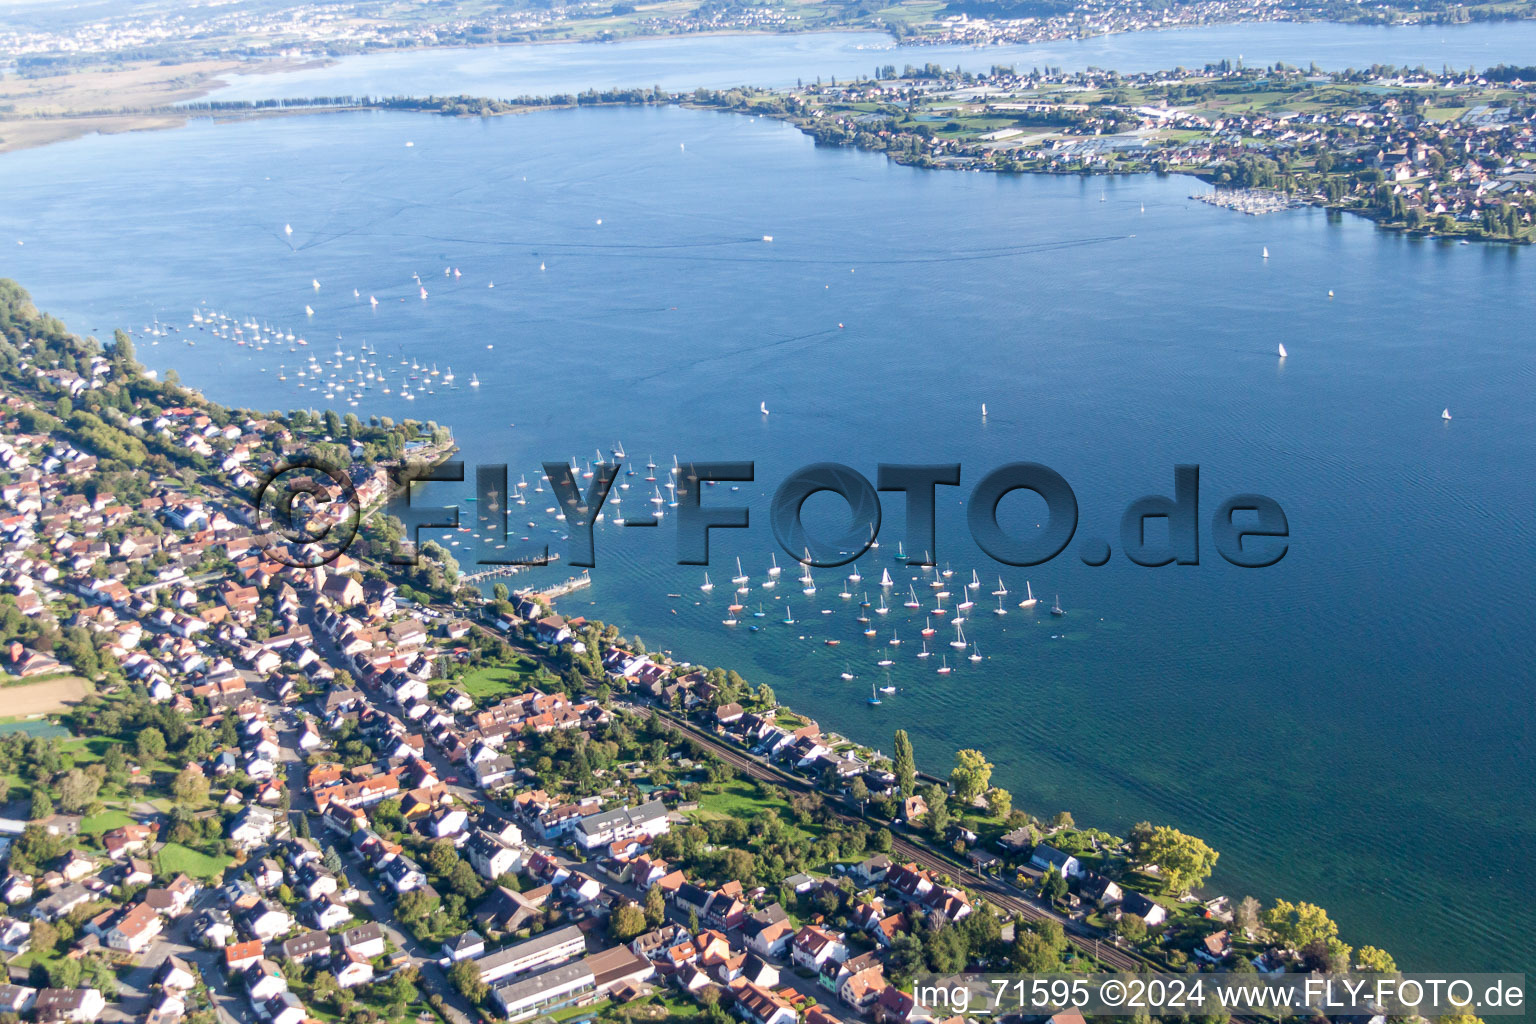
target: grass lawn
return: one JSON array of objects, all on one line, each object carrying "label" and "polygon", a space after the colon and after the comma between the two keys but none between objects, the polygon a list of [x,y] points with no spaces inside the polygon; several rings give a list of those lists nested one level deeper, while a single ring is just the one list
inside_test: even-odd
[{"label": "grass lawn", "polygon": [[72,759],[74,766],[81,767],[101,760],[109,747],[120,742],[113,738],[101,736],[71,738],[60,744],[60,750]]},{"label": "grass lawn", "polygon": [[463,677],[458,684],[468,696],[475,699],[496,698],[524,691],[531,686],[531,677],[537,666],[532,659],[519,655],[511,665],[479,668]]},{"label": "grass lawn", "polygon": [[813,825],[809,831],[794,824],[790,810],[785,802],[766,797],[752,781],[736,777],[724,783],[720,792],[701,795],[697,815],[706,818],[719,818],[732,817],[749,821],[761,816],[764,811],[771,808],[789,828],[802,834],[818,834],[820,829]]},{"label": "grass lawn", "polygon": [[168,873],[183,873],[195,878],[208,879],[222,872],[234,860],[227,856],[212,857],[176,843],[169,843],[156,855],[162,870]]},{"label": "grass lawn", "polygon": [[133,819],[126,813],[120,810],[105,810],[98,814],[91,815],[84,818],[81,823],[80,830],[82,834],[93,835],[99,835],[109,830],[125,826],[132,823]]}]

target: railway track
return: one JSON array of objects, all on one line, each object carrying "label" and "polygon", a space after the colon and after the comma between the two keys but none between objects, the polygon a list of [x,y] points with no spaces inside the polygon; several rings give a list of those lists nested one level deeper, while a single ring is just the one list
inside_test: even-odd
[{"label": "railway track", "polygon": [[[1150,965],[1113,946],[1109,946],[1092,936],[1083,934],[1079,925],[1018,895],[1003,881],[982,875],[930,849],[893,834],[892,850],[924,866],[942,866],[945,871],[958,877],[974,891],[984,893],[995,906],[1029,920],[1053,920],[1060,924],[1068,941],[1103,964],[1116,970],[1136,972],[1150,969]],[[653,709],[651,713],[677,725],[697,742],[706,746],[723,761],[755,779],[802,792],[820,792],[819,788],[806,779],[787,773],[725,745],[691,724]],[[845,821],[857,822],[862,819],[833,808],[833,812]]]}]

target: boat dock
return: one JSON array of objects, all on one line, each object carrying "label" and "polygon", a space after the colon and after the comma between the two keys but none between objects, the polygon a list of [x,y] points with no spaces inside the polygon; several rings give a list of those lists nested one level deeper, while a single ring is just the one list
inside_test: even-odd
[{"label": "boat dock", "polygon": [[536,596],[543,597],[547,602],[592,585],[592,580],[589,572],[585,571],[581,575],[570,578],[559,584],[536,592]]},{"label": "boat dock", "polygon": [[1268,189],[1217,189],[1210,192],[1191,195],[1190,198],[1215,206],[1254,216],[1283,211],[1303,204],[1284,193]]},{"label": "boat dock", "polygon": [[492,579],[510,577],[528,569],[555,562],[559,557],[558,553],[550,553],[546,562],[514,565],[494,565],[476,572],[462,574],[459,579],[460,583],[473,584]]}]

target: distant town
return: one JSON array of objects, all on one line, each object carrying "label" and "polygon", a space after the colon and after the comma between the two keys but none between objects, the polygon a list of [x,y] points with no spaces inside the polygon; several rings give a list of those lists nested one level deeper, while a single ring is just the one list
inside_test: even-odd
[{"label": "distant town", "polygon": [[1247,68],[1225,63],[1199,71],[1173,70],[1136,74],[995,68],[988,75],[955,74],[932,65],[850,82],[819,82],[781,93],[740,90],[696,93],[687,101],[783,118],[824,143],[881,151],[903,164],[977,171],[1075,174],[1188,173],[1223,190],[1201,198],[1257,215],[1301,203],[1360,213],[1386,226],[1415,232],[1528,242],[1536,210],[1536,67],[1460,72],[1381,67],[1337,74],[1290,67]]},{"label": "distant town", "polygon": [[109,61],[220,59],[241,56],[330,56],[390,49],[572,40],[606,41],[636,36],[737,32],[797,32],[834,29],[884,31],[903,43],[984,45],[1041,41],[1204,24],[1320,19],[1381,24],[1447,23],[1532,16],[1528,5],[1431,0],[1366,6],[1341,0],[1192,0],[1154,8],[1118,0],[1075,0],[1063,4],[1024,0],[954,0],[948,4],[911,0],[890,4],[781,0],[771,3],[598,0],[588,2],[495,4],[471,0],[424,5],[392,0],[305,4],[268,4],[247,0],[187,7],[162,0],[104,13],[90,5],[66,8],[22,5],[0,9],[0,51],[23,73],[44,73]]},{"label": "distant town", "polygon": [[[0,942],[10,974],[0,988],[4,1012],[37,1020],[212,1024],[473,1022],[529,1019],[745,1021],[749,1024],[899,1024],[925,1018],[903,985],[918,971],[1292,971],[1396,968],[1387,952],[1348,944],[1321,906],[1201,893],[1219,853],[1176,828],[1139,823],[1124,838],[1074,821],[1069,811],[1031,813],[995,784],[984,752],[961,749],[947,774],[922,771],[902,730],[887,753],[859,745],[780,705],[771,687],[653,650],[609,624],[556,611],[558,595],[582,584],[541,575],[480,591],[439,543],[423,542],[416,566],[390,565],[404,534],[385,504],[386,465],[445,457],[452,439],[442,425],[331,413],[266,415],[222,407],[139,367],[127,333],[102,346],[36,310],[17,284],[0,280],[0,619],[4,624],[3,798]],[[299,569],[312,546],[262,531],[249,494],[266,469],[296,450],[351,469],[359,507],[323,505],[318,517],[360,522],[360,543],[324,565]],[[1052,1024],[1081,1024],[1081,1014],[1060,1012]]]}]

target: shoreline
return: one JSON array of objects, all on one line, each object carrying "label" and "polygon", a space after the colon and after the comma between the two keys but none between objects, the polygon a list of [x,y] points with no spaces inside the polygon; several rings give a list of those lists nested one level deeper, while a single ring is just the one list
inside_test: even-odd
[{"label": "shoreline", "polygon": [[[199,112],[179,110],[182,105],[206,99],[238,78],[255,77],[333,66],[347,58],[448,51],[564,45],[606,45],[701,38],[744,38],[814,36],[838,33],[879,37],[890,44],[873,52],[916,54],[944,46],[981,54],[1005,46],[1033,46],[1131,35],[1175,33],[1194,29],[1277,24],[1314,24],[1381,29],[1453,29],[1485,22],[1536,21],[1536,11],[1527,17],[1508,16],[1451,24],[1428,20],[1383,24],[1359,20],[1339,20],[1284,11],[1270,18],[1241,17],[1118,30],[1078,30],[1045,38],[969,43],[921,35],[899,38],[888,28],[852,25],[788,30],[729,28],[695,32],[644,32],[612,38],[542,38],[503,42],[458,42],[376,49],[337,55],[316,53],[292,57],[196,58],[171,65],[147,59],[116,70],[93,66],[49,76],[0,75],[0,154],[25,150],[96,134],[117,134],[179,127]],[[48,91],[72,91],[118,98],[123,92],[131,102],[112,107],[96,105],[57,109],[46,106],[23,107],[24,102]],[[161,74],[168,77],[145,88],[143,78]],[[765,90],[745,83],[737,88]],[[123,82],[103,81],[114,76]]]},{"label": "shoreline", "polygon": [[[70,123],[81,127],[13,146],[11,135],[0,135],[0,155],[97,134],[160,130],[181,127],[193,120],[204,119],[219,123],[287,116],[305,116],[372,111],[448,116],[461,119],[518,116],[541,112],[599,107],[675,106],[680,109],[768,117],[815,138],[812,127],[786,112],[723,106],[699,101],[691,93],[673,93],[660,100],[603,99],[581,102],[578,97],[550,96],[547,102],[533,102],[531,96],[512,101],[496,101],[475,97],[438,97],[436,106],[426,106],[427,101],[393,100],[332,104],[295,101],[293,106],[165,109],[120,114],[121,123],[93,115],[65,115],[35,122],[45,128]],[[1319,209],[1332,213],[1348,213],[1374,222],[1377,228],[1420,240],[1525,246],[1536,244],[1536,237],[1501,237],[1476,228],[1452,232],[1437,230],[1429,223],[1415,227],[1404,221],[1392,221],[1375,209],[1325,200],[1314,196],[1222,183],[1212,169],[1172,166],[1162,169],[1061,169],[1046,167],[1007,168],[944,165],[932,166],[901,159],[892,150],[847,143],[826,143],[816,138],[816,144],[883,154],[892,162],[919,170],[1061,177],[1120,177],[1179,174],[1204,183],[1214,190],[1210,195],[1189,198],[1236,213],[1255,214],[1210,196],[1243,192],[1273,197],[1271,208],[1256,212],[1263,214],[1301,209]],[[459,114],[441,109],[444,102],[495,103],[506,108]],[[0,125],[29,123],[0,121]]]}]

